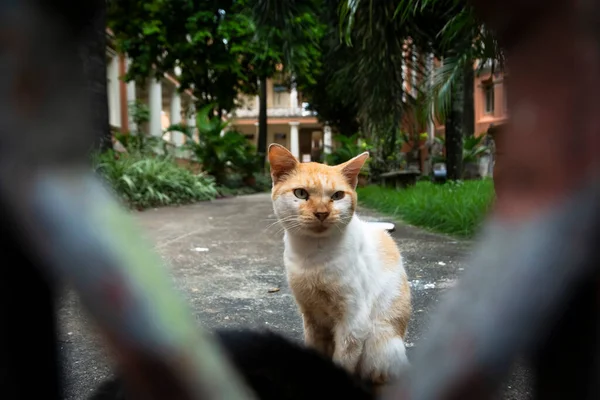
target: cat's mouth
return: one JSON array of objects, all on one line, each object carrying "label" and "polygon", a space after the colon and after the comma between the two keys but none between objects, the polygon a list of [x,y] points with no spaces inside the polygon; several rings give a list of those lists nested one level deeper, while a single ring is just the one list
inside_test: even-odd
[{"label": "cat's mouth", "polygon": [[316,233],[322,233],[328,230],[329,228],[328,226],[322,225],[318,225],[314,227],[311,230]]}]

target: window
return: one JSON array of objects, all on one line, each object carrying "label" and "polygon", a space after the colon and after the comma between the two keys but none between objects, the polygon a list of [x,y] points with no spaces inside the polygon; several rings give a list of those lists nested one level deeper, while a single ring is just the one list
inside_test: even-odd
[{"label": "window", "polygon": [[274,106],[278,107],[282,106],[284,97],[283,94],[288,92],[288,87],[282,84],[274,84],[273,86],[274,102]]},{"label": "window", "polygon": [[484,98],[484,110],[485,114],[493,114],[494,112],[494,84],[492,83],[488,83],[483,86]]},{"label": "window", "polygon": [[287,135],[284,133],[275,133],[274,138],[274,142],[278,144],[280,144],[286,146],[287,142],[286,139]]}]

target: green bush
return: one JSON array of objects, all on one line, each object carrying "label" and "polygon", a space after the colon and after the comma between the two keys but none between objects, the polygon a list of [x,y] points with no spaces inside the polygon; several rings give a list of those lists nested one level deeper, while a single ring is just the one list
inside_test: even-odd
[{"label": "green bush", "polygon": [[168,157],[148,156],[137,153],[129,154],[117,154],[113,152],[107,152],[100,155],[95,155],[93,165],[96,172],[105,179],[110,186],[121,199],[130,206],[140,209],[151,207],[190,203],[197,201],[213,199],[218,194],[214,180],[203,174],[195,174],[184,167],[177,165],[174,160]]},{"label": "green bush", "polygon": [[326,156],[325,160],[330,165],[337,165],[343,163],[364,152],[371,150],[371,146],[364,140],[359,144],[360,134],[355,134],[349,137],[341,135],[337,135],[333,138],[338,145],[334,148],[333,148],[331,153]]},{"label": "green bush", "polygon": [[174,145],[166,141],[161,137],[156,137],[144,135],[135,135],[128,133],[115,133],[114,136],[116,140],[123,146],[128,153],[136,153],[143,154],[148,156],[158,154],[160,152],[164,155],[173,153],[175,148]]},{"label": "green bush", "polygon": [[261,169],[264,158],[257,155],[256,149],[241,133],[229,130],[225,131],[229,123],[211,114],[213,107],[209,105],[201,109],[197,114],[198,142],[196,142],[191,130],[187,126],[177,125],[169,127],[166,131],[180,131],[189,138],[185,147],[191,151],[195,159],[201,164],[204,171],[215,178],[219,185],[224,185],[231,173],[238,173],[248,180],[256,175]]},{"label": "green bush", "polygon": [[[487,153],[490,149],[486,142],[486,134],[480,134],[482,135],[463,138],[463,152],[462,159],[463,163],[470,163],[477,162],[481,156]],[[440,151],[438,154],[433,154],[432,157],[434,163],[445,162],[445,158],[441,152],[441,149],[445,147],[445,137],[435,137],[435,142],[439,145]]]},{"label": "green bush", "polygon": [[410,224],[423,227],[437,232],[466,237],[470,237],[476,233],[487,214],[494,198],[493,180],[488,179],[483,180],[449,182],[442,185],[425,182],[417,182],[416,186],[408,189],[398,190],[376,186],[370,186],[358,189],[359,202],[368,207],[404,221]]},{"label": "green bush", "polygon": [[255,174],[253,183],[249,185],[244,176],[237,173],[232,173],[228,174],[223,184],[218,187],[219,194],[224,197],[258,193],[270,191],[272,186],[272,181],[270,176],[265,174]]}]

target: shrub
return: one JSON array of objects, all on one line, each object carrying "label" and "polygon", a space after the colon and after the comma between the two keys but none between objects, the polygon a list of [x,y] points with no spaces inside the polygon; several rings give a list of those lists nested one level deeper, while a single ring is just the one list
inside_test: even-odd
[{"label": "shrub", "polygon": [[359,134],[355,134],[349,137],[341,135],[336,135],[334,139],[337,143],[336,147],[332,149],[332,152],[326,156],[325,160],[330,165],[337,165],[347,161],[360,154],[371,149],[371,146],[364,140],[359,144]]},{"label": "shrub", "polygon": [[161,153],[164,155],[173,153],[175,149],[174,145],[168,142],[161,137],[156,137],[144,135],[135,135],[128,133],[119,133],[114,133],[115,140],[119,142],[125,149],[129,153],[137,153],[149,156]]},{"label": "shrub", "polygon": [[233,173],[228,175],[223,184],[219,186],[218,191],[221,196],[232,196],[250,194],[270,191],[272,186],[272,181],[270,176],[266,174],[256,174],[254,177],[254,181],[249,185],[243,175]]},{"label": "shrub", "polygon": [[236,172],[240,174],[249,182],[261,169],[264,158],[257,155],[256,149],[241,133],[234,131],[225,131],[229,123],[215,116],[210,115],[214,107],[209,105],[201,109],[197,114],[198,142],[195,141],[191,131],[187,126],[174,125],[167,130],[180,131],[190,139],[186,143],[185,147],[191,151],[194,157],[202,166],[204,171],[215,178],[218,184],[224,185],[230,172]]},{"label": "shrub", "polygon": [[214,180],[203,174],[195,174],[188,169],[177,164],[173,159],[166,157],[143,155],[139,153],[125,154],[117,154],[111,151],[94,157],[94,168],[97,173],[104,178],[117,195],[126,203],[131,206],[140,209],[151,207],[190,203],[196,201],[214,199],[218,194]]}]

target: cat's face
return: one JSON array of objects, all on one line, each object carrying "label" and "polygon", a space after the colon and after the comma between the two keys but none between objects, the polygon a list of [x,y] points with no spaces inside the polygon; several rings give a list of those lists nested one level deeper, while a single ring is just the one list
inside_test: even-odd
[{"label": "cat's face", "polygon": [[355,211],[357,199],[355,190],[359,172],[369,155],[366,152],[345,163],[335,166],[329,166],[317,163],[301,163],[283,146],[272,144],[269,148],[269,159],[273,181],[272,196],[275,214],[286,230],[291,233],[319,237],[328,236],[337,232],[341,232],[350,221]]}]

